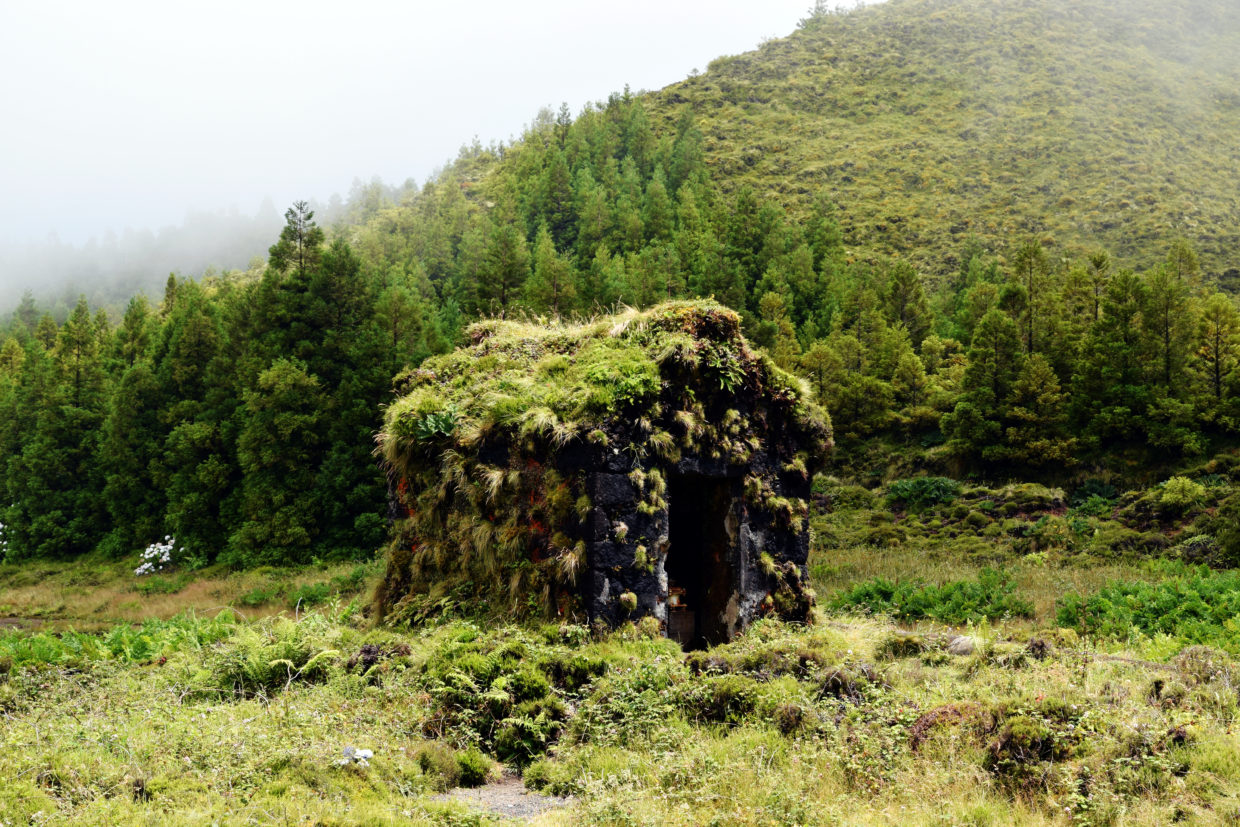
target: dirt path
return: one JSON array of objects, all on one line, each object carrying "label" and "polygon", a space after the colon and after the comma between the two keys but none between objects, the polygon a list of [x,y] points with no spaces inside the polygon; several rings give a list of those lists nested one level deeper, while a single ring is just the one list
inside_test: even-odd
[{"label": "dirt path", "polygon": [[547,796],[526,790],[520,778],[506,775],[503,780],[472,789],[459,789],[434,797],[441,801],[459,801],[492,815],[519,821],[530,821],[536,817],[571,804],[572,799]]}]

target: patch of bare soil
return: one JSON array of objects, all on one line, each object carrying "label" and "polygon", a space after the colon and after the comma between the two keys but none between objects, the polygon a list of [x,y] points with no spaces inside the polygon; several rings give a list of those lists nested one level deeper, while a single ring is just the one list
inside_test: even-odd
[{"label": "patch of bare soil", "polygon": [[19,630],[28,629],[35,629],[43,625],[44,621],[40,619],[32,618],[8,617],[0,618],[0,629],[15,629]]},{"label": "patch of bare soil", "polygon": [[506,775],[502,780],[471,789],[461,788],[436,796],[437,801],[459,801],[492,815],[519,821],[528,821],[548,812],[568,806],[573,799],[548,796],[526,790],[519,777]]}]

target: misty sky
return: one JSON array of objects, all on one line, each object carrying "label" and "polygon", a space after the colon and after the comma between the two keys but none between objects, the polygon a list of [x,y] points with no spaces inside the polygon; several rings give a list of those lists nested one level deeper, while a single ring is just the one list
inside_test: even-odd
[{"label": "misty sky", "polygon": [[4,0],[0,13],[0,242],[43,242],[53,230],[64,241],[78,242],[110,230],[179,224],[189,209],[235,208],[252,214],[266,195],[281,209],[294,199],[346,194],[354,178],[422,181],[476,135],[485,143],[518,135],[540,107],[568,102],[573,111],[624,87],[655,89],[677,81],[720,55],[748,51],[765,38],[791,33],[813,0],[628,0],[608,3],[565,0],[442,2],[263,0],[196,2]]}]

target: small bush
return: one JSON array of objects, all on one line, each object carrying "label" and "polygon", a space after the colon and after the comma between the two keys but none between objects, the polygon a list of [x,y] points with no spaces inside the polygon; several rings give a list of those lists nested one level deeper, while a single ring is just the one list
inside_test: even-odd
[{"label": "small bush", "polygon": [[1110,502],[1114,501],[1118,496],[1118,490],[1110,484],[1097,479],[1088,479],[1072,493],[1071,506],[1078,508],[1092,500]]},{"label": "small bush", "polygon": [[462,768],[454,750],[440,742],[430,742],[420,748],[417,754],[417,763],[423,774],[432,788],[443,791],[455,788],[461,779]]},{"label": "small bush", "polygon": [[707,677],[695,682],[687,684],[682,688],[681,705],[690,719],[720,723],[739,723],[754,711],[757,697],[756,686],[752,679],[736,675],[727,675],[716,677]]},{"label": "small bush", "polygon": [[1220,567],[1226,564],[1221,546],[1215,538],[1206,534],[1202,534],[1185,539],[1172,548],[1171,552],[1174,557],[1194,565],[1202,564],[1214,567]]},{"label": "small bush", "polygon": [[237,601],[243,607],[251,608],[267,604],[276,601],[284,590],[284,585],[276,583],[267,583],[252,589],[240,596]]},{"label": "small bush", "polygon": [[539,669],[544,673],[559,687],[570,692],[577,692],[597,678],[605,674],[608,667],[605,660],[581,654],[557,654],[546,657],[539,662]]},{"label": "small bush", "polygon": [[807,710],[803,706],[793,703],[785,703],[777,706],[774,712],[775,723],[778,730],[785,735],[793,735],[805,728],[807,721]]},{"label": "small bush", "polygon": [[311,615],[299,622],[283,618],[241,628],[227,644],[210,651],[193,682],[198,694],[208,697],[241,698],[272,694],[294,682],[316,682],[325,679],[332,663],[339,659],[339,652],[328,647],[320,634],[324,624],[319,616]]},{"label": "small bush", "polygon": [[965,525],[975,529],[980,529],[991,523],[991,518],[982,512],[974,510],[969,512],[963,521]]},{"label": "small bush", "polygon": [[995,620],[1005,617],[1031,617],[1034,611],[1031,603],[1015,595],[1015,586],[1007,573],[992,569],[983,569],[976,582],[956,581],[937,586],[923,584],[918,581],[890,581],[880,578],[856,584],[832,600],[828,607],[837,610],[865,609],[873,613],[888,614],[900,620],[933,619],[948,623],[958,624],[985,619]]},{"label": "small bush", "polygon": [[1065,504],[1063,492],[1058,489],[1052,489],[1045,486],[1033,483],[1024,483],[1009,486],[1002,491],[1002,495],[1008,504],[1015,505],[1019,510],[1027,513],[1059,508]]},{"label": "small bush", "polygon": [[961,487],[957,481],[943,477],[918,477],[892,482],[888,487],[887,501],[892,505],[902,505],[909,510],[918,511],[934,505],[953,502],[960,493]]},{"label": "small bush", "polygon": [[466,787],[478,787],[485,783],[490,772],[493,762],[485,755],[474,747],[463,752],[459,752],[454,756],[458,769],[458,778],[459,786]]},{"label": "small bush", "polygon": [[986,767],[996,775],[1023,788],[1028,788],[1041,779],[1038,765],[1053,761],[1061,761],[1068,756],[1069,752],[1046,723],[1033,716],[1017,715],[1007,719],[998,737],[989,745]]},{"label": "small bush", "polygon": [[304,609],[324,603],[332,596],[333,592],[329,584],[325,583],[303,585],[292,591],[287,598],[288,605],[292,608],[299,608]]},{"label": "small bush", "polygon": [[864,699],[867,690],[870,686],[880,683],[880,679],[873,667],[865,664],[855,667],[839,667],[827,671],[819,682],[817,697],[821,699],[831,698],[858,703]]},{"label": "small bush", "polygon": [[144,595],[157,594],[175,594],[183,589],[192,582],[193,576],[188,573],[181,573],[174,577],[166,577],[159,575],[150,575],[137,582],[134,587],[138,592]]},{"label": "small bush", "polygon": [[1162,484],[1159,499],[1160,510],[1166,513],[1178,515],[1183,514],[1201,504],[1206,495],[1206,490],[1201,484],[1184,477],[1179,476],[1171,478]]},{"label": "small bush", "polygon": [[1092,494],[1086,499],[1075,505],[1073,510],[1076,515],[1088,517],[1100,517],[1108,515],[1113,511],[1114,505],[1113,501],[1096,494]]}]

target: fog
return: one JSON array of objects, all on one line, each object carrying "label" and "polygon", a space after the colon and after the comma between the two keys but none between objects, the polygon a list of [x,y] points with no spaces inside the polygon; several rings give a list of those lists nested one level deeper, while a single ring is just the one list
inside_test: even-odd
[{"label": "fog", "polygon": [[194,274],[208,265],[240,267],[274,240],[284,207],[300,197],[322,202],[376,176],[389,183],[421,182],[476,137],[486,144],[516,137],[541,107],[567,103],[573,111],[623,88],[654,89],[676,82],[720,55],[740,53],[793,30],[813,0],[629,0],[623,4],[554,0],[456,3],[283,0],[189,4],[127,0],[108,2],[5,2],[0,12],[0,250],[0,306],[11,306],[22,289],[35,288],[40,295],[84,289],[101,280],[154,284],[172,269]]}]

